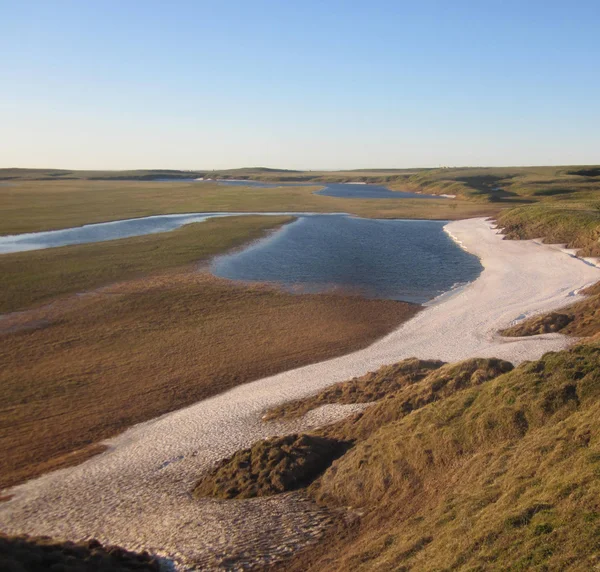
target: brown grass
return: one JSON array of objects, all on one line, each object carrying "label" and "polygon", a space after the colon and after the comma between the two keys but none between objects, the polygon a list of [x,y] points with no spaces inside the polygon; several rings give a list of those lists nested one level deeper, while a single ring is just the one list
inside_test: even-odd
[{"label": "brown grass", "polygon": [[116,546],[104,546],[96,540],[92,540],[84,542],[62,542],[45,537],[9,536],[0,533],[0,570],[7,572],[38,572],[53,571],[76,572],[124,571],[135,570],[150,572],[159,572],[161,568],[158,559],[145,552],[140,554],[128,551]]},{"label": "brown grass", "polygon": [[420,360],[416,358],[410,358],[393,365],[385,366],[376,371],[354,379],[336,384],[326,388],[318,394],[299,400],[284,403],[267,411],[263,417],[264,422],[282,418],[296,418],[319,406],[332,403],[341,404],[367,403],[377,401],[401,388],[421,380],[434,370],[442,366],[445,362],[434,360]]},{"label": "brown grass", "polygon": [[[318,571],[479,570],[593,570],[600,564],[600,519],[599,488],[600,434],[597,421],[600,404],[600,348],[596,345],[583,345],[567,351],[546,354],[539,361],[522,363],[518,368],[486,382],[466,386],[456,380],[446,385],[448,391],[433,402],[381,425],[331,466],[311,488],[313,494],[327,504],[345,508],[352,524],[341,524],[335,535],[285,565],[286,570]],[[396,397],[379,402],[391,410],[401,410],[402,392],[418,388],[422,381],[399,392]]]},{"label": "brown grass", "polygon": [[15,484],[63,463],[70,452],[79,451],[136,423],[192,403],[248,381],[359,349],[379,338],[419,311],[417,305],[337,295],[291,295],[266,286],[245,287],[201,273],[181,270],[123,283],[3,319],[0,356],[3,367],[0,373],[0,444],[3,454],[0,488]]},{"label": "brown grass", "polygon": [[463,201],[416,199],[347,199],[313,194],[322,187],[287,187],[271,189],[224,186],[208,183],[62,180],[58,181],[19,181],[10,186],[0,186],[0,210],[4,215],[0,221],[0,235],[65,228],[91,223],[161,214],[199,212],[302,212],[345,212],[367,217],[396,218],[451,219],[496,215],[501,208],[496,205]]},{"label": "brown grass", "polygon": [[252,447],[238,451],[232,456],[221,461],[215,468],[204,475],[196,485],[193,491],[195,498],[212,497],[225,499],[242,498],[249,498],[272,495],[294,490],[308,485],[349,448],[350,443],[308,434],[293,434],[280,437],[275,437],[257,442]]},{"label": "brown grass", "polygon": [[262,237],[270,231],[291,221],[292,217],[243,216],[219,218],[184,226],[174,231],[103,242],[0,255],[0,313],[15,311],[50,300],[62,295],[78,292],[84,292],[108,284],[202,261],[215,255]]},{"label": "brown grass", "polygon": [[600,336],[600,282],[584,290],[586,298],[574,304],[563,309],[559,313],[554,312],[549,314],[532,317],[502,331],[502,335],[511,337],[527,336],[550,332],[559,332],[563,334],[576,337],[596,339]]}]

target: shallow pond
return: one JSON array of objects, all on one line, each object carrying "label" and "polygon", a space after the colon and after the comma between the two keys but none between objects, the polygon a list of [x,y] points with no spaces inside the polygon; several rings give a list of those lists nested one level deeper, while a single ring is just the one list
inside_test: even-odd
[{"label": "shallow pond", "polygon": [[[473,281],[482,270],[478,259],[460,248],[443,230],[444,221],[388,220],[363,219],[344,214],[282,213],[269,213],[265,216],[285,214],[297,216],[295,221],[282,227],[267,237],[239,251],[216,258],[212,264],[212,272],[218,276],[237,280],[275,282],[291,290],[316,292],[339,288],[368,297],[393,299],[421,303],[428,301],[458,284]],[[61,230],[0,237],[0,254],[104,241],[170,231],[190,223],[201,222],[209,218],[262,213],[190,213],[184,214],[155,216],[88,225]]]},{"label": "shallow pond", "polygon": [[443,230],[444,222],[411,220],[380,220],[364,219],[343,215],[330,216],[314,215],[300,218],[267,237],[240,251],[218,257],[212,263],[211,270],[216,276],[251,282],[274,282],[294,291],[318,292],[338,288],[372,298],[383,298],[424,303],[460,284],[474,280],[482,270],[479,260],[459,247]]}]

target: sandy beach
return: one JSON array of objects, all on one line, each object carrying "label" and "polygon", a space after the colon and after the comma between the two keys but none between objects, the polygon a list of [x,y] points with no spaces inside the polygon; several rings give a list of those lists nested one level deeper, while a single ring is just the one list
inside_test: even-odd
[{"label": "sandy beach", "polygon": [[497,331],[526,316],[552,310],[579,300],[578,290],[600,280],[600,269],[538,241],[506,241],[484,218],[450,222],[445,229],[461,246],[479,257],[485,269],[477,280],[431,306],[392,333],[367,348],[348,355],[255,381],[152,421],[134,427],[109,442],[110,450],[76,467],[52,473],[10,490],[14,498],[0,505],[0,530],[11,533],[43,534],[74,539],[94,538],[133,550],[146,548],[179,562],[191,562],[206,568],[218,568],[237,558],[242,562],[270,562],[314,541],[326,526],[328,517],[297,493],[274,498],[224,502],[193,500],[189,491],[200,473],[217,460],[264,437],[302,429],[338,419],[356,408],[327,406],[292,424],[262,423],[263,410],[288,400],[301,398],[331,384],[357,376],[411,356],[456,361],[471,357],[497,357],[517,363],[538,357],[545,352],[562,349],[571,341],[559,334],[520,338],[502,338]]}]

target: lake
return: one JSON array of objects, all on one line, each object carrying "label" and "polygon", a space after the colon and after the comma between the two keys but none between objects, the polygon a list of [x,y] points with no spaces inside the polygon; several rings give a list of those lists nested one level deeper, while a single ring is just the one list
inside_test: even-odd
[{"label": "lake", "polygon": [[346,184],[336,183],[328,183],[324,189],[315,193],[319,195],[343,198],[378,199],[409,199],[413,198],[422,199],[438,199],[441,197],[434,195],[430,195],[400,191],[393,191],[383,186],[370,184],[344,183]]},{"label": "lake", "polygon": [[[298,217],[295,221],[282,227],[267,237],[241,250],[215,259],[212,264],[212,273],[221,277],[249,282],[264,281],[276,283],[287,289],[304,292],[317,292],[340,289],[372,298],[383,298],[420,303],[426,302],[462,283],[474,280],[482,270],[478,259],[458,246],[443,230],[445,222],[439,221],[365,219],[340,213],[332,214],[300,213],[268,213],[264,216],[286,214]],[[104,241],[170,231],[187,224],[201,222],[213,217],[235,216],[266,213],[190,213],[154,216],[87,225],[60,230],[0,237],[0,254]]]},{"label": "lake", "polygon": [[211,180],[185,179],[173,179],[164,178],[155,180],[158,182],[195,182],[200,184],[210,182],[216,182],[220,185],[229,186],[238,186],[252,188],[279,188],[289,186],[324,186],[323,189],[314,193],[318,195],[342,198],[375,199],[432,199],[449,198],[436,195],[431,195],[401,191],[393,191],[381,185],[357,183],[330,183],[308,182],[290,182],[268,183],[259,181],[243,180],[227,180],[223,179]]},{"label": "lake", "polygon": [[326,216],[314,215],[309,217],[301,217],[269,236],[240,251],[218,257],[212,263],[211,270],[216,276],[249,282],[274,282],[292,291],[317,292],[340,289],[372,298],[384,298],[419,303],[425,303],[460,284],[472,281],[480,274],[482,267],[478,259],[458,246],[443,230],[444,222],[439,221],[363,219],[346,215]]}]

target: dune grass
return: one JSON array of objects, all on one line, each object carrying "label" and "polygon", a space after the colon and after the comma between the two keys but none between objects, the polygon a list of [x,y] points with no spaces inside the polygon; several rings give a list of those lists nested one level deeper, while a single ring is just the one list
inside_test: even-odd
[{"label": "dune grass", "polygon": [[581,338],[600,339],[600,281],[582,292],[586,297],[580,301],[564,308],[557,312],[539,316],[534,316],[506,329],[500,333],[505,336],[526,336],[549,332],[559,332],[563,334]]},{"label": "dune grass", "polygon": [[[544,355],[540,360],[524,363],[513,370],[493,361],[473,360],[440,368],[424,379],[383,399],[357,417],[331,426],[328,436],[343,435],[356,440],[355,446],[332,465],[308,490],[320,502],[345,511],[348,515],[321,544],[285,563],[286,570],[320,571],[475,570],[592,570],[600,563],[600,487],[599,482],[600,430],[596,421],[600,412],[600,346],[591,344]],[[434,389],[436,398],[419,401],[418,394],[429,396]]]}]

